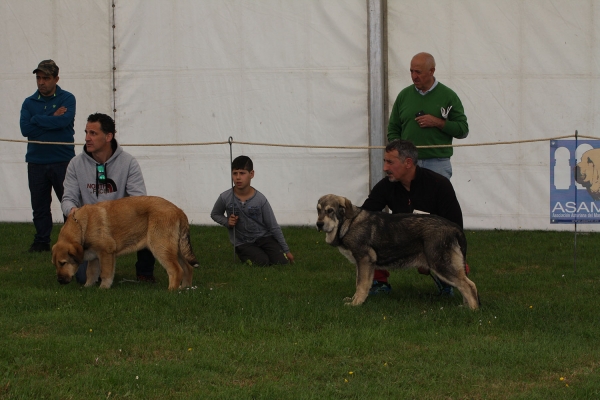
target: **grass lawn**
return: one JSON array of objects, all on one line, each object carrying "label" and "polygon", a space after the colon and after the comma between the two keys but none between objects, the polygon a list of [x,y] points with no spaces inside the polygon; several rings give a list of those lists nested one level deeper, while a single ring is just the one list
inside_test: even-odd
[{"label": "grass lawn", "polygon": [[[297,261],[292,267],[254,267],[235,262],[224,227],[192,226],[192,242],[201,267],[195,270],[193,289],[169,293],[166,271],[157,265],[157,285],[132,282],[135,278],[135,254],[118,258],[115,282],[110,290],[58,284],[49,253],[26,254],[34,233],[33,224],[0,224],[0,399],[465,399],[600,399],[600,319],[597,300],[600,293],[599,234],[578,234],[577,272],[573,265],[573,233],[563,232],[517,231],[468,231],[470,278],[477,284],[483,307],[474,312],[462,306],[460,293],[451,298],[437,298],[433,280],[412,270],[391,273],[392,293],[369,297],[361,307],[344,307],[342,299],[354,293],[355,272],[353,266],[312,227],[284,227],[284,234]],[[59,231],[54,227],[53,243]]]}]

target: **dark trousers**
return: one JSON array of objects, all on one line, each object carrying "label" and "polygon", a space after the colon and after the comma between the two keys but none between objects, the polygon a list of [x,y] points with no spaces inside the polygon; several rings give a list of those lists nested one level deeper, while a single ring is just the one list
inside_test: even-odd
[{"label": "dark trousers", "polygon": [[34,243],[50,243],[50,237],[53,223],[51,214],[52,188],[60,202],[62,200],[63,192],[63,184],[69,162],[60,162],[62,163],[40,164],[28,163],[28,178],[32,209],[33,211],[33,222],[36,230],[36,234],[34,238]]},{"label": "dark trousers", "polygon": [[150,250],[146,248],[137,252],[136,273],[136,275],[152,276],[154,270],[155,258]]},{"label": "dark trousers", "polygon": [[283,250],[279,244],[273,236],[266,236],[268,237],[263,237],[257,240],[253,243],[249,243],[238,246],[235,249],[236,253],[242,262],[246,263],[249,259],[252,263],[252,264],[266,266],[276,264],[288,264],[288,260],[284,255]]},{"label": "dark trousers", "polygon": [[[154,269],[155,259],[151,251],[146,248],[137,252],[136,275],[152,276]],[[86,274],[88,263],[89,262],[85,261],[79,267],[75,275],[76,281],[81,284],[83,284],[86,282],[87,278]]]}]

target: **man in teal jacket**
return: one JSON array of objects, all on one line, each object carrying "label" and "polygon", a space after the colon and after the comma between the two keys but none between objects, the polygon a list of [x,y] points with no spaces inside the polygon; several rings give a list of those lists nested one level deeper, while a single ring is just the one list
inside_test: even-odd
[{"label": "man in teal jacket", "polygon": [[[441,83],[434,77],[435,67],[435,61],[432,55],[427,53],[419,53],[412,58],[410,67],[411,77],[413,84],[407,87],[400,92],[393,106],[388,126],[388,140],[402,139],[410,141],[416,146],[439,145],[451,145],[453,138],[462,139],[468,136],[468,123],[461,101],[454,91]],[[453,153],[452,147],[441,147],[439,148],[422,148],[418,149],[419,166],[435,171],[449,179],[452,175],[452,169],[450,159]]]},{"label": "man in teal jacket", "polygon": [[[74,143],[74,123],[76,107],[75,97],[70,93],[61,89],[57,84],[59,80],[59,69],[53,60],[43,60],[33,72],[36,76],[38,90],[23,102],[20,115],[20,126],[22,135],[30,141]],[[67,166],[75,154],[73,145],[51,145],[35,143],[28,143],[26,157],[28,165],[28,177],[34,225],[36,229],[34,240],[28,251],[33,252],[50,251],[50,237],[52,229],[51,200],[52,202],[52,188],[60,202],[62,200],[64,180]]]}]

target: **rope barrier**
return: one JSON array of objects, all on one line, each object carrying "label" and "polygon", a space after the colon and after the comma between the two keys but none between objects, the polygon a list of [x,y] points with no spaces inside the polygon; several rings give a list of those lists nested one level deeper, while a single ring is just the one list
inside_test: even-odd
[{"label": "rope barrier", "polygon": [[[355,150],[384,149],[386,146],[339,146],[317,145],[281,144],[258,142],[236,141],[230,138],[228,141],[204,142],[174,143],[163,144],[135,143],[127,144],[119,143],[120,146],[141,147],[163,147],[198,146],[233,144],[257,146],[297,148],[322,149],[350,149]],[[499,145],[520,144],[524,143],[543,142],[554,140],[567,139],[575,135],[566,135],[555,137],[513,141],[491,142],[468,144],[435,145],[419,146],[416,148],[435,148],[458,147],[473,147]],[[4,139],[0,138],[0,142],[31,143],[40,144],[63,145],[84,145],[84,143],[52,142],[32,141],[17,139]],[[578,135],[578,138],[585,138],[589,139],[600,140],[600,137]]]}]

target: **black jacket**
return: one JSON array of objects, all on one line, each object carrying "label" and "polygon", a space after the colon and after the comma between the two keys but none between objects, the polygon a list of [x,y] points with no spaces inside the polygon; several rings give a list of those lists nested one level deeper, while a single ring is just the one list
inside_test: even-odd
[{"label": "black jacket", "polygon": [[414,180],[411,182],[410,191],[406,190],[401,182],[390,182],[387,177],[376,184],[361,208],[372,211],[381,211],[387,206],[393,214],[402,213],[412,213],[415,209],[443,217],[463,228],[462,212],[452,185],[448,179],[430,170],[417,166]]}]

